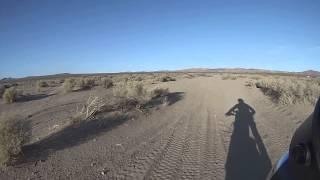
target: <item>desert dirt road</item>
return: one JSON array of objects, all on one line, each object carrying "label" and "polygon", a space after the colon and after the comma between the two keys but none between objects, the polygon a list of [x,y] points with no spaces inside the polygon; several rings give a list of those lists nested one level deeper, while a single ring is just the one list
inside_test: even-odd
[{"label": "desert dirt road", "polygon": [[[155,119],[159,124],[152,132],[146,135],[149,139],[141,149],[133,161],[116,173],[116,177],[128,179],[221,179],[229,180],[236,179],[265,179],[272,165],[288,147],[292,133],[305,115],[297,114],[296,106],[289,109],[278,107],[265,97],[258,89],[245,87],[243,81],[223,81],[217,78],[200,78],[171,84],[170,89],[175,92],[184,92],[183,98],[171,107],[159,112],[154,113],[149,119]],[[236,105],[239,114],[234,116],[226,116],[227,111]],[[253,107],[255,114],[246,113],[248,107]],[[237,105],[239,97],[244,100],[244,105]],[[302,113],[308,114],[305,109]]]},{"label": "desert dirt road", "polygon": [[[280,106],[273,103],[257,89],[244,86],[245,80],[223,80],[219,77],[199,77],[192,79],[182,79],[178,81],[165,83],[161,85],[170,89],[173,101],[171,105],[162,107],[148,115],[142,115],[136,118],[129,119],[117,124],[111,128],[107,128],[95,135],[72,145],[57,149],[38,153],[44,160],[31,165],[27,163],[19,167],[9,168],[7,172],[2,172],[2,177],[17,179],[21,177],[30,177],[30,179],[199,179],[230,180],[243,179],[250,180],[265,179],[271,167],[287,148],[294,130],[312,111],[312,107],[307,105],[293,106]],[[234,106],[234,115],[225,115]],[[63,137],[62,140],[68,141],[68,137]],[[243,101],[239,102],[240,97]]]}]

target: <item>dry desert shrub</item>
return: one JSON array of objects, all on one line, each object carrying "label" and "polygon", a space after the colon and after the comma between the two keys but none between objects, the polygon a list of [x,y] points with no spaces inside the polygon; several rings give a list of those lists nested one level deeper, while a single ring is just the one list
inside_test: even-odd
[{"label": "dry desert shrub", "polygon": [[40,80],[41,81],[37,81],[37,86],[41,88],[44,87],[48,87],[48,83],[46,81]]},{"label": "dry desert shrub", "polygon": [[170,76],[166,75],[161,77],[160,76],[159,81],[162,82],[175,81],[176,81],[176,79]]},{"label": "dry desert shrub", "polygon": [[187,73],[183,75],[183,78],[187,78],[190,79],[194,78],[194,75],[192,74]]},{"label": "dry desert shrub", "polygon": [[4,166],[8,164],[12,159],[21,153],[21,149],[23,144],[26,139],[26,131],[23,125],[22,120],[17,117],[10,117],[0,116],[0,165]]},{"label": "dry desert shrub", "polygon": [[161,98],[167,95],[168,95],[169,91],[167,88],[156,88],[153,90],[149,91],[145,88],[143,84],[135,82],[130,82],[126,83],[122,82],[122,83],[116,85],[113,89],[113,93],[116,98],[118,98],[119,102],[118,103],[120,108],[123,109],[129,109],[132,107],[136,107],[137,109],[141,109],[144,105],[151,101],[155,98]]},{"label": "dry desert shrub", "polygon": [[140,99],[140,100],[147,99],[148,94],[146,90],[143,85],[144,84],[133,82],[120,82],[120,83],[116,85],[113,89],[113,92],[114,96],[119,97],[133,98]]},{"label": "dry desert shrub", "polygon": [[255,85],[255,83],[251,80],[245,82],[245,86],[250,87],[256,86]]},{"label": "dry desert shrub", "polygon": [[87,101],[82,107],[81,109],[77,109],[75,114],[71,119],[72,124],[76,124],[92,119],[97,113],[101,112],[102,108],[106,105],[102,99],[96,96],[90,96]]},{"label": "dry desert shrub", "polygon": [[79,89],[83,90],[84,89],[89,89],[95,86],[95,79],[93,78],[80,78],[82,79],[78,79],[76,82],[76,83],[79,88]]},{"label": "dry desert shrub", "polygon": [[117,84],[113,89],[113,95],[117,97],[126,97],[128,93],[127,86],[127,82],[121,82]]},{"label": "dry desert shrub", "polygon": [[151,98],[154,98],[161,97],[165,96],[169,94],[169,89],[167,88],[156,88],[150,92],[151,96]]},{"label": "dry desert shrub", "polygon": [[128,80],[131,81],[143,81],[144,79],[143,75],[139,74],[132,74],[128,76]]},{"label": "dry desert shrub", "polygon": [[64,79],[63,88],[63,89],[65,93],[70,92],[72,92],[76,84],[75,80],[73,79],[66,79],[65,81]]},{"label": "dry desert shrub", "polygon": [[113,86],[113,82],[111,78],[105,77],[101,79],[101,84],[104,88],[108,88],[107,89],[112,87]]},{"label": "dry desert shrub", "polygon": [[47,87],[49,86],[47,82],[42,80],[38,81],[37,82],[37,90],[40,91],[41,91],[42,88]]},{"label": "dry desert shrub", "polygon": [[127,86],[128,96],[131,97],[136,98],[145,99],[147,95],[147,92],[143,85],[144,84],[138,83],[132,83]]},{"label": "dry desert shrub", "polygon": [[256,87],[261,89],[261,91],[265,94],[269,96],[274,100],[282,104],[292,104],[304,102],[308,102],[312,104],[314,104],[320,95],[320,86],[314,80],[310,81],[303,79],[284,78],[281,78],[277,79],[267,79],[261,80],[256,83]]},{"label": "dry desert shrub", "polygon": [[132,89],[131,91],[132,85],[132,83],[128,83],[127,81],[122,81],[118,83],[113,87],[113,95],[115,98],[116,99],[113,105],[114,107],[115,105],[116,109],[120,109],[123,111],[126,109],[130,109],[131,107],[135,107],[139,104],[137,99],[133,98],[131,98],[129,94],[132,94]]},{"label": "dry desert shrub", "polygon": [[18,94],[18,92],[15,87],[11,87],[6,89],[5,90],[3,94],[3,97],[4,101],[8,104],[15,102],[17,98]]},{"label": "dry desert shrub", "polygon": [[139,76],[138,76],[134,79],[137,81],[143,81],[145,79],[143,77]]}]

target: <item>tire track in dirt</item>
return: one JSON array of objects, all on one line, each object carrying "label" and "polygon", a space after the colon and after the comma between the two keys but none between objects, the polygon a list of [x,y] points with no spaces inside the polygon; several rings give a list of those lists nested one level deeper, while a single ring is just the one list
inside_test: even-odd
[{"label": "tire track in dirt", "polygon": [[[144,147],[140,147],[136,150],[137,152],[141,151],[145,153],[141,153],[139,157],[134,157],[135,161],[129,164],[129,165],[116,175],[116,178],[125,179],[142,179],[145,175],[148,170],[152,165],[158,158],[171,144],[173,140],[175,135],[183,126],[183,123],[184,119],[188,116],[184,115],[183,115],[176,121],[172,123],[168,124],[160,129],[158,133],[153,136],[155,137],[150,138],[150,140]],[[150,143],[152,142],[156,142],[154,144]],[[140,149],[143,148],[145,149]]]},{"label": "tire track in dirt", "polygon": [[214,143],[214,139],[212,136],[214,133],[213,123],[208,112],[208,110],[204,111],[204,115],[203,119],[205,119],[205,120],[202,125],[202,129],[200,138],[201,152],[201,165],[200,178],[203,179],[211,179],[215,176],[216,172],[216,164],[215,160],[216,156]]},{"label": "tire track in dirt", "polygon": [[194,129],[192,122],[195,114],[191,114],[184,120],[184,125],[182,129],[177,131],[176,135],[174,136],[171,144],[163,151],[159,157],[148,171],[144,179],[179,179],[182,171],[181,170],[184,161],[187,157],[186,154],[190,149],[191,141],[191,137],[193,133],[192,129]]},{"label": "tire track in dirt", "polygon": [[214,153],[215,170],[214,179],[222,179],[224,176],[224,170],[225,158],[226,152],[225,154],[224,144],[222,141],[221,131],[222,129],[221,119],[217,118],[217,115],[209,111],[208,115],[210,120],[212,121],[211,126],[211,127],[213,131],[213,139]]},{"label": "tire track in dirt", "polygon": [[[202,129],[201,128],[202,122],[201,124],[202,119],[197,116],[193,116],[190,122],[190,127],[187,133],[188,133],[188,141],[186,141],[184,152],[182,154],[182,161],[181,163],[182,165],[178,172],[176,177],[173,178],[175,179],[199,179],[200,175],[200,163],[201,165],[200,156],[200,134]],[[199,108],[202,109],[202,107]]]}]

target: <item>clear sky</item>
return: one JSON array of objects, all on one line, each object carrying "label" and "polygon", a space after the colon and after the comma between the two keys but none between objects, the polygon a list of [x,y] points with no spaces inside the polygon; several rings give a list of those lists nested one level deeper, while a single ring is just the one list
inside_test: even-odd
[{"label": "clear sky", "polygon": [[137,71],[170,70],[196,67],[215,68],[229,67],[258,68],[294,71],[301,71],[309,69],[320,70],[320,0],[258,0],[246,1],[236,0],[232,1],[228,0],[215,1],[211,0],[118,0],[103,0],[99,1],[83,0],[0,0],[0,77],[16,77],[62,73],[83,73]]}]

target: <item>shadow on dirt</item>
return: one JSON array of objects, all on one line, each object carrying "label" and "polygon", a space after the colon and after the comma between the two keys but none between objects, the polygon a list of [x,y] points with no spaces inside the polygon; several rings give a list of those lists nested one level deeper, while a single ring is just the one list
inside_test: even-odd
[{"label": "shadow on dirt", "polygon": [[169,106],[177,102],[177,101],[181,101],[179,100],[183,99],[185,93],[183,92],[177,92],[173,93],[169,93],[168,96],[168,104]]},{"label": "shadow on dirt", "polygon": [[184,92],[172,92],[174,93],[170,93],[163,97],[158,97],[153,99],[149,102],[144,105],[145,108],[150,108],[158,106],[162,104],[167,103],[165,104],[169,106],[171,105],[182,99],[183,99],[184,95]]},{"label": "shadow on dirt", "polygon": [[120,125],[126,121],[130,118],[128,115],[120,115],[118,116],[114,116],[110,117],[91,120],[87,122],[82,123],[78,125],[70,125],[51,135],[45,138],[34,144],[23,147],[24,156],[21,163],[27,162],[31,162],[39,160],[46,160],[49,155],[54,152],[60,150],[78,145],[83,143],[89,140],[93,139],[103,132],[106,132]]},{"label": "shadow on dirt", "polygon": [[23,95],[18,97],[17,102],[25,102],[30,101],[43,99],[54,95],[56,94],[48,94],[50,95],[46,94],[37,94],[35,95]]},{"label": "shadow on dirt", "polygon": [[[226,114],[226,116],[235,116],[235,119],[233,133],[231,137],[227,159],[225,166],[226,171],[226,175],[225,180],[245,179],[248,180],[266,179],[267,175],[270,170],[272,165],[263,142],[260,136],[255,124],[254,119],[255,110],[249,105],[245,103],[243,99],[238,99],[238,104],[234,105]],[[253,137],[250,137],[249,133],[250,129]]]},{"label": "shadow on dirt", "polygon": [[[128,120],[134,117],[133,113],[123,113],[116,115],[110,115],[106,117],[99,116],[96,118],[86,122],[75,125],[71,124],[67,126],[59,131],[33,144],[23,147],[23,151],[24,157],[17,164],[33,162],[37,162],[39,160],[46,160],[50,154],[56,151],[72,147],[78,145],[95,138],[101,134],[106,132],[122,124]],[[167,95],[169,100],[169,104],[171,105],[178,101],[182,99],[184,93],[178,92],[176,93],[171,93]],[[152,108],[153,107],[161,104],[153,104]]]}]

